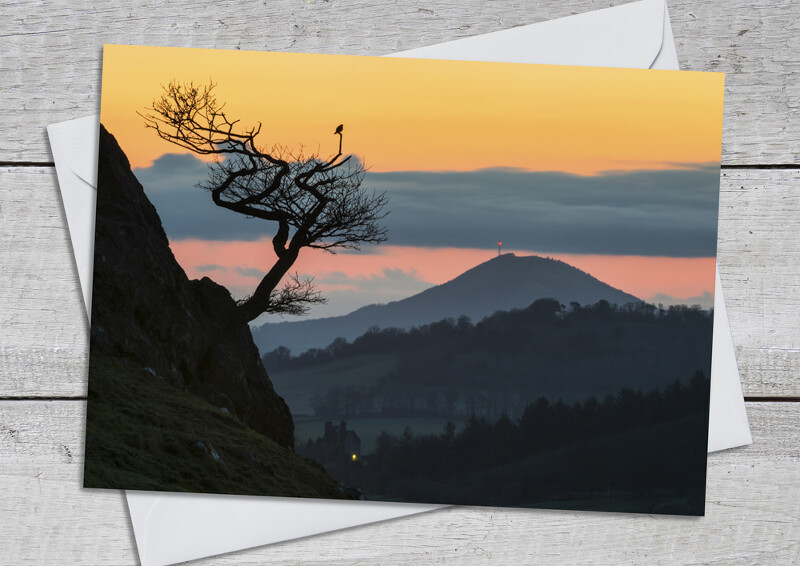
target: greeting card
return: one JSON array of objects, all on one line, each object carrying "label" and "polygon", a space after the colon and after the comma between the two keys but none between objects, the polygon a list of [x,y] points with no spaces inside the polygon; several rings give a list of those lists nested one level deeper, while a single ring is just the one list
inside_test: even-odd
[{"label": "greeting card", "polygon": [[723,85],[722,74],[142,47],[106,46],[104,52],[85,478],[86,487],[690,514],[703,514]]}]

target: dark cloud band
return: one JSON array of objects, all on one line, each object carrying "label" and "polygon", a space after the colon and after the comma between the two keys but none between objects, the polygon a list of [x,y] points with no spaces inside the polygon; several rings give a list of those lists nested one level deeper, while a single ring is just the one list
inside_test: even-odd
[{"label": "dark cloud band", "polygon": [[[589,177],[553,172],[532,172],[509,169],[490,169],[471,172],[410,172],[368,173],[365,181],[370,188],[388,193],[390,214],[386,219],[390,244],[435,247],[491,248],[500,240],[507,249],[532,249],[554,253],[583,253],[685,257],[715,256],[720,167],[713,165],[679,169],[614,172]],[[160,214],[169,237],[177,239],[252,240],[271,235],[271,223],[245,218],[214,206],[209,195],[194,185],[206,178],[207,166],[190,155],[164,155],[148,168],[135,171]]]}]

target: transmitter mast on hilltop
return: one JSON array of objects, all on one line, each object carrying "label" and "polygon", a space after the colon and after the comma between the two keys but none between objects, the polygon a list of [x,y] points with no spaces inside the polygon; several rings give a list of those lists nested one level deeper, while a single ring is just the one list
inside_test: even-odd
[{"label": "transmitter mast on hilltop", "polygon": [[498,257],[500,257],[501,253],[502,246],[502,242],[498,242]]}]

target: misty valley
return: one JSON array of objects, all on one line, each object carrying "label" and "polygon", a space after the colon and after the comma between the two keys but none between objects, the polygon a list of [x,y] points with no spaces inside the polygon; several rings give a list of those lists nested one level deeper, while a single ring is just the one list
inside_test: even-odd
[{"label": "misty valley", "polygon": [[330,475],[368,499],[400,501],[458,502],[464,504],[575,507],[603,510],[696,514],[702,507],[703,489],[704,459],[707,420],[712,312],[685,306],[658,307],[639,301],[619,306],[603,300],[585,307],[576,302],[566,306],[553,299],[539,299],[526,308],[497,312],[476,323],[463,316],[405,329],[373,327],[351,342],[338,337],[325,348],[311,349],[295,357],[287,347],[278,347],[262,356],[278,393],[287,401],[295,421],[296,453],[322,465]]}]

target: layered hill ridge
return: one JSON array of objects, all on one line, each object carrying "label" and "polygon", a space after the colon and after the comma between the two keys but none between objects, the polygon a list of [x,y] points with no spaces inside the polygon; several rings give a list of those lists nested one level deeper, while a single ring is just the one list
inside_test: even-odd
[{"label": "layered hill ridge", "polygon": [[632,295],[625,293],[562,261],[538,256],[518,256],[508,253],[494,258],[468,270],[452,280],[405,299],[381,305],[368,305],[344,316],[266,324],[253,330],[253,339],[263,353],[284,345],[296,355],[311,348],[325,347],[337,337],[353,340],[374,326],[408,328],[437,321],[445,318],[465,316],[477,321],[498,311],[526,307],[539,298],[554,298],[566,305],[575,302],[585,305],[603,300],[620,305],[641,300]]}]

